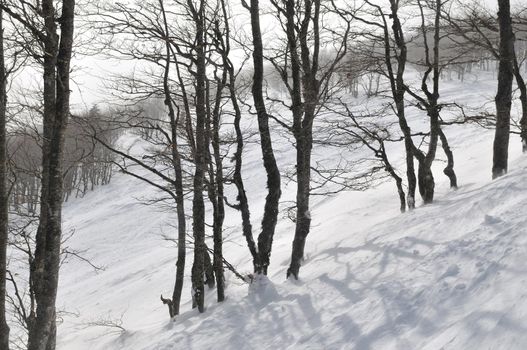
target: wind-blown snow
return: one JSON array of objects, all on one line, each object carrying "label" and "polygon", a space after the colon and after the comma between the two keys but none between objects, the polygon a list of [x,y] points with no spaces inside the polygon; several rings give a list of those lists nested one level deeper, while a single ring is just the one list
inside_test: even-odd
[{"label": "wind-blown snow", "polygon": [[[446,128],[455,155],[460,189],[450,192],[439,162],[435,170],[438,191],[435,203],[405,214],[399,214],[395,187],[391,182],[364,192],[349,192],[330,197],[316,198],[311,212],[313,224],[299,281],[285,281],[294,229],[293,223],[284,219],[278,224],[269,277],[256,280],[252,285],[243,284],[227,271],[227,300],[219,305],[215,300],[215,290],[207,290],[207,309],[203,315],[190,308],[190,280],[185,288],[181,315],[174,321],[168,320],[168,312],[159,299],[160,294],[171,295],[174,280],[176,249],[163,235],[176,237],[175,214],[140,204],[133,198],[147,198],[155,192],[148,186],[122,174],[116,175],[111,184],[98,189],[82,199],[67,203],[64,210],[66,228],[75,228],[77,234],[67,243],[77,249],[89,249],[85,254],[94,264],[106,266],[104,271],[95,274],[88,264],[73,259],[62,267],[58,307],[68,312],[59,328],[59,350],[89,350],[117,349],[138,350],[204,349],[424,349],[428,350],[449,349],[523,349],[527,346],[527,160],[517,155],[521,146],[516,137],[511,140],[510,173],[490,182],[492,132],[468,126]],[[244,173],[247,179],[256,234],[265,195],[264,177],[256,148],[248,152]],[[250,255],[236,225],[240,215],[229,210],[226,225],[226,258],[243,273],[250,273]],[[491,96],[491,79],[464,94],[466,100],[484,91]],[[279,148],[278,160],[284,165],[292,161],[291,146]],[[446,97],[463,94],[456,86],[442,94]],[[294,185],[285,188],[285,199],[292,198]],[[99,325],[111,322],[121,324],[123,329]]]}]

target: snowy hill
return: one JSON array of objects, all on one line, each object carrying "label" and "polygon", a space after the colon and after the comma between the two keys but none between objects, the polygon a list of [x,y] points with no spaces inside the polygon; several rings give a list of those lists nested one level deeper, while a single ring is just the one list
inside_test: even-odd
[{"label": "snowy hill", "polygon": [[[89,350],[117,349],[146,350],[190,349],[475,349],[525,349],[527,345],[527,328],[524,321],[527,311],[527,173],[527,161],[518,155],[519,141],[511,139],[510,174],[490,182],[492,132],[468,126],[446,128],[455,153],[460,190],[449,191],[440,163],[436,168],[437,201],[431,206],[420,206],[413,212],[399,214],[394,185],[390,182],[364,192],[349,192],[314,200],[313,225],[306,249],[306,259],[299,281],[285,281],[294,225],[284,218],[278,225],[268,280],[259,280],[249,287],[227,271],[227,300],[221,304],[215,303],[215,290],[208,290],[206,312],[201,315],[190,306],[190,282],[185,287],[181,314],[175,322],[169,322],[167,309],[159,300],[160,294],[169,295],[174,283],[176,249],[164,236],[175,237],[175,213],[142,204],[133,199],[149,198],[154,190],[134,179],[118,173],[110,184],[88,194],[84,199],[67,202],[64,211],[66,229],[73,228],[77,232],[67,244],[79,250],[88,250],[83,254],[104,270],[97,273],[87,264],[74,259],[62,267],[58,303],[64,321],[59,328],[59,349]],[[258,225],[265,193],[264,178],[257,149],[249,150],[244,172],[248,185],[254,224]],[[244,273],[250,273],[250,256],[237,226],[238,213],[228,212],[226,225],[226,259]],[[278,157],[282,165],[292,158],[291,146],[283,145]],[[470,89],[462,96],[469,100],[483,91],[491,95],[486,84],[478,84],[480,90]],[[293,185],[284,188],[284,199],[291,199]],[[444,96],[461,95],[453,87]]]}]

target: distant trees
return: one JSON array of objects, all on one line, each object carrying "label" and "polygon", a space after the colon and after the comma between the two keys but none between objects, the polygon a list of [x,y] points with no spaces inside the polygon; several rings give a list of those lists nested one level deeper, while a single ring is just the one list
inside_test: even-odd
[{"label": "distant trees", "polygon": [[[36,310],[35,301],[36,297],[33,285],[34,274],[25,270],[34,264],[35,256],[36,233],[38,224],[41,186],[42,140],[39,131],[19,125],[8,132],[8,147],[9,171],[8,175],[10,219],[9,226],[10,267],[8,273],[9,291],[8,295],[9,309],[13,312],[12,319],[16,320],[13,335],[12,343],[18,346],[26,346],[28,331],[34,321]],[[113,154],[100,145],[96,144],[90,136],[92,127],[104,129],[99,136],[107,142],[113,145],[118,135],[113,129],[107,129],[102,119],[105,114],[93,108],[88,112],[79,114],[71,118],[64,135],[63,165],[62,174],[64,187],[63,202],[72,197],[80,198],[87,192],[110,181],[112,174],[111,170]],[[69,249],[63,245],[71,236],[73,232],[67,232],[61,236],[60,265],[69,257],[75,257],[87,262],[80,252]],[[39,122],[37,117],[29,123]],[[24,115],[30,116],[25,110]]]},{"label": "distant trees", "polygon": [[[113,144],[119,135],[117,130],[108,128],[108,124],[104,121],[105,113],[100,112],[97,107],[93,107],[89,112],[77,114],[71,120],[66,129],[64,137],[65,146],[63,160],[63,178],[64,186],[63,201],[67,201],[71,198],[80,198],[97,186],[108,184],[113,174],[112,167],[113,154],[101,145],[94,143],[90,133],[92,127],[100,131],[98,136],[102,138],[109,144]],[[42,156],[41,152],[42,140],[39,130],[22,122],[17,125],[8,135],[8,150],[9,167],[8,180],[10,189],[9,203],[13,210],[22,213],[35,214],[39,206],[40,178]],[[38,121],[39,110],[34,113],[24,109],[18,110],[33,121]]]},{"label": "distant trees", "polygon": [[[511,62],[514,79],[519,91],[519,98],[521,105],[521,116],[519,120],[519,126],[523,153],[527,150],[527,100],[527,87],[521,71],[521,52],[513,47],[509,47],[505,52],[502,44],[506,41],[510,41],[512,37],[516,41],[515,31],[521,32],[522,26],[522,18],[521,11],[514,12],[508,11],[510,28],[508,29],[509,33],[504,33],[501,27],[502,19],[496,20],[492,14],[488,13],[484,6],[475,3],[468,7],[456,1],[452,11],[442,10],[442,16],[448,24],[448,34],[460,51],[479,49],[486,53],[496,61],[501,61],[501,55],[505,53],[510,56],[504,60]],[[496,126],[500,135],[504,134],[503,123],[508,124],[503,118],[505,111],[503,103],[500,102],[500,111]],[[499,145],[506,141],[504,136],[498,136],[499,141],[495,145],[495,150],[502,155],[496,157],[502,160],[504,154]],[[503,85],[500,91],[500,101],[503,97]],[[496,165],[502,172],[504,164]],[[493,177],[499,176],[493,172]],[[509,42],[506,46],[511,46]],[[496,162],[501,162],[496,158]]]}]

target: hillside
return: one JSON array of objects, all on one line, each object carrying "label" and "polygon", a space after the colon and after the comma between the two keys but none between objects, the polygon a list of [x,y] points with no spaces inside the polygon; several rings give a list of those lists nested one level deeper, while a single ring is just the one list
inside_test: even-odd
[{"label": "hillside", "polygon": [[[176,248],[163,237],[175,237],[175,213],[158,207],[144,205],[137,200],[151,198],[154,190],[135,179],[118,173],[109,185],[97,189],[83,198],[68,202],[64,208],[65,228],[76,232],[67,245],[79,250],[95,265],[105,267],[97,273],[85,262],[73,259],[62,267],[58,307],[65,312],[59,330],[59,349],[92,350],[115,349],[140,350],[187,349],[494,349],[523,349],[527,341],[524,318],[527,311],[527,228],[526,208],[527,198],[527,161],[519,156],[519,141],[512,138],[510,173],[496,181],[490,181],[492,132],[473,126],[453,126],[446,129],[455,153],[460,190],[450,191],[440,162],[435,170],[437,181],[436,203],[399,215],[394,185],[389,182],[363,192],[347,192],[315,199],[312,213],[313,227],[307,243],[306,259],[299,281],[285,281],[294,225],[285,218],[278,223],[269,278],[256,281],[250,286],[241,282],[231,273],[227,273],[227,300],[222,304],[215,303],[215,290],[207,291],[207,311],[201,315],[190,306],[190,283],[185,287],[181,315],[172,323],[159,299],[160,294],[169,295],[173,286]],[[258,150],[255,146],[248,149],[243,176],[247,179],[254,226],[258,225],[264,200],[265,186]],[[244,273],[250,273],[250,256],[238,227],[238,214],[229,210],[225,227],[226,259]],[[448,84],[443,96],[458,96],[462,102],[492,94],[493,79]],[[284,141],[278,152],[281,165],[287,165],[295,154]],[[290,183],[284,190],[284,200],[292,199],[294,186]],[[123,143],[135,142],[133,138],[125,136]]]}]

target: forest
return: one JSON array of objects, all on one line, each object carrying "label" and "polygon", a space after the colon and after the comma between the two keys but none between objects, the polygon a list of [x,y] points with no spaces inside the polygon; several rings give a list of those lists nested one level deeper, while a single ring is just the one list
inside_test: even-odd
[{"label": "forest", "polygon": [[[406,0],[95,0],[0,0],[0,350],[285,348],[304,349],[479,349],[490,340],[496,349],[525,349],[527,340],[520,310],[527,312],[524,259],[527,255],[523,197],[527,192],[526,170],[527,132],[527,4],[522,1]],[[479,305],[492,305],[486,314]]]}]

